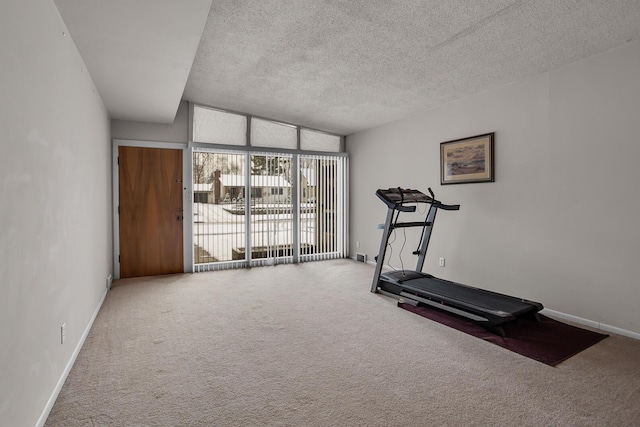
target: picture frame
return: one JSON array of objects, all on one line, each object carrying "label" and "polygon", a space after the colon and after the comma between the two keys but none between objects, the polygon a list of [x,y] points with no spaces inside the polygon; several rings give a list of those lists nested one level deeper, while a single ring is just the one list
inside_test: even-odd
[{"label": "picture frame", "polygon": [[440,143],[440,172],[442,185],[453,184],[490,182],[495,182],[494,140],[495,138],[495,132]]}]

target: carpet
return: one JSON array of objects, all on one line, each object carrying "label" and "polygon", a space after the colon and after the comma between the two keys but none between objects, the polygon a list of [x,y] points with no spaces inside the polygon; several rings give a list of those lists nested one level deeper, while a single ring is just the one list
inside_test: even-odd
[{"label": "carpet", "polygon": [[439,310],[424,306],[415,306],[405,303],[398,303],[399,307],[424,317],[494,344],[550,366],[555,366],[607,337],[608,335],[587,330],[563,323],[540,314],[538,314],[540,322],[522,319],[518,319],[504,325],[506,338],[493,334],[481,326],[461,317]]},{"label": "carpet", "polygon": [[[345,259],[201,273],[115,280],[46,422],[46,427],[210,427],[321,427],[334,426],[357,427],[422,426],[474,427],[499,426],[537,427],[541,426],[620,427],[640,426],[640,341],[615,334],[554,368],[395,307],[397,300],[369,292],[374,266]],[[0,396],[4,390],[0,379]]]}]

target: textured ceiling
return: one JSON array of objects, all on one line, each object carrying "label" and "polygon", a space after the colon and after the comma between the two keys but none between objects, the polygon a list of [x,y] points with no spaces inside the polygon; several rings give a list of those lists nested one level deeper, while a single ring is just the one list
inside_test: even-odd
[{"label": "textured ceiling", "polygon": [[463,0],[396,0],[258,1],[214,0],[200,45],[185,90],[184,99],[345,134],[365,129],[431,108],[447,102],[548,70],[640,37],[640,1],[551,0],[540,1],[489,0],[478,2]]},{"label": "textured ceiling", "polygon": [[[256,115],[342,134],[348,134],[375,126],[575,61],[640,37],[640,0],[486,0],[479,2],[464,0],[213,0],[195,56],[186,48],[193,62],[185,86],[181,76],[150,81],[140,89],[150,94],[137,93],[150,110],[178,108],[175,98],[150,102],[154,91],[182,85],[185,100]],[[69,21],[83,20],[82,13],[74,13],[74,8],[91,9],[106,4],[117,5],[126,19],[139,22],[142,28],[153,27],[166,47],[151,55],[137,48],[123,57],[123,64],[132,61],[150,76],[161,74],[171,63],[158,64],[156,55],[179,56],[175,48],[184,42],[186,47],[202,27],[184,28],[202,7],[202,0],[148,0],[132,2],[123,0],[55,0],[113,118],[141,120],[123,109],[131,94],[131,86],[113,81],[107,87],[99,82],[118,72],[99,59],[112,51],[127,48],[127,37],[135,45],[137,34],[119,34],[115,40],[94,34],[103,28],[85,24],[85,31],[77,37]],[[149,22],[149,2],[175,16],[171,22]]]}]

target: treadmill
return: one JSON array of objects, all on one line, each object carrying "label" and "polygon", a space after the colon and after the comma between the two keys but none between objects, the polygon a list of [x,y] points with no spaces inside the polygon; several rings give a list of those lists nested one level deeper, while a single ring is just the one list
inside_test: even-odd
[{"label": "treadmill", "polygon": [[[387,205],[388,210],[371,289],[373,293],[377,292],[398,299],[400,303],[407,303],[415,306],[426,305],[464,317],[484,327],[491,332],[506,336],[502,325],[519,318],[538,320],[537,314],[544,306],[539,303],[457,283],[435,277],[422,271],[431,234],[438,209],[451,211],[459,210],[460,205],[447,205],[437,200],[431,188],[428,188],[429,196],[415,189],[390,188],[376,190],[377,197]],[[423,227],[419,247],[413,254],[418,256],[416,271],[402,270],[382,272],[388,242],[392,232],[398,228]],[[415,212],[418,204],[430,204],[425,221],[399,222],[400,213]]]}]

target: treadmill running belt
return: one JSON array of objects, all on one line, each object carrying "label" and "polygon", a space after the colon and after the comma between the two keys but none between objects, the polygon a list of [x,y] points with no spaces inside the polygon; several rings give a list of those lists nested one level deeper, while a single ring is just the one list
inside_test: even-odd
[{"label": "treadmill running belt", "polygon": [[425,293],[434,298],[440,296],[445,300],[455,300],[459,305],[478,307],[492,312],[501,311],[515,315],[531,311],[531,304],[521,299],[461,284],[440,279],[430,276],[425,275],[423,276],[403,281],[398,285],[410,292]]}]

